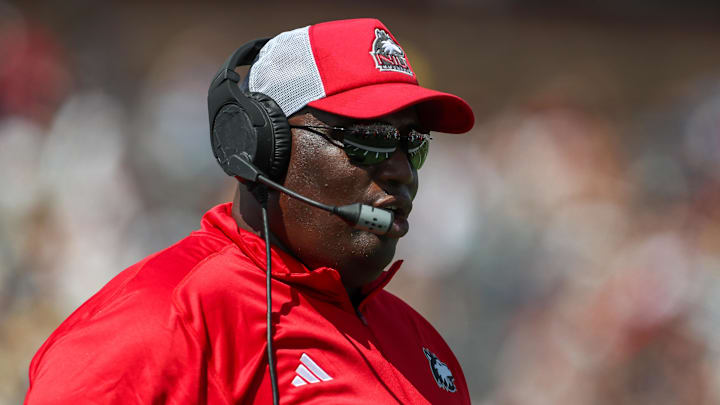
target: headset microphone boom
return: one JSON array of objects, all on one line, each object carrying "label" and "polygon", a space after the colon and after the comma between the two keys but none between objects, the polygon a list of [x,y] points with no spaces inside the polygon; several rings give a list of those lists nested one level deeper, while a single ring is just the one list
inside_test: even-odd
[{"label": "headset microphone boom", "polygon": [[341,206],[326,205],[290,190],[266,177],[255,167],[249,162],[249,158],[246,153],[241,153],[230,156],[228,164],[235,175],[243,180],[255,183],[260,183],[266,186],[286,194],[310,205],[329,212],[338,216],[356,229],[368,231],[380,235],[387,233],[392,225],[394,220],[394,212],[382,209],[365,204],[357,203]]}]

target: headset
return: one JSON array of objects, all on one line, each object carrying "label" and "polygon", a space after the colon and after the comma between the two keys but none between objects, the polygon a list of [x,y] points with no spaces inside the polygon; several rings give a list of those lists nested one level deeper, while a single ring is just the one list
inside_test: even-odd
[{"label": "headset", "polygon": [[263,93],[243,92],[238,85],[241,77],[233,70],[239,66],[250,65],[269,38],[262,38],[243,45],[230,56],[215,77],[210,87],[208,95],[208,105],[211,133],[211,143],[215,157],[222,168],[228,175],[242,177],[244,164],[238,160],[242,154],[261,174],[267,174],[271,179],[279,183],[283,180],[289,159],[291,144],[291,133],[287,119],[282,110],[273,99]]},{"label": "headset", "polygon": [[270,96],[257,92],[243,91],[239,85],[241,77],[234,69],[239,66],[251,65],[270,38],[261,38],[247,43],[236,50],[225,62],[212,81],[208,93],[208,108],[212,151],[217,161],[226,174],[233,176],[249,186],[261,205],[266,249],[267,345],[267,353],[274,405],[279,403],[279,396],[272,341],[271,306],[271,258],[267,209],[267,187],[275,189],[301,201],[339,216],[354,228],[381,235],[388,232],[394,220],[394,212],[359,203],[342,206],[331,206],[308,198],[282,186],[290,158],[292,135],[287,118],[278,104]]},{"label": "headset", "polygon": [[341,206],[331,206],[310,199],[284,187],[280,183],[284,178],[290,157],[292,136],[287,118],[277,103],[269,96],[259,92],[242,91],[239,86],[240,77],[234,70],[237,66],[251,65],[269,38],[262,38],[243,45],[229,57],[216,75],[210,86],[208,94],[208,104],[212,150],[218,163],[227,174],[252,185],[259,183],[289,195],[308,204],[339,216],[355,228],[382,235],[389,231],[395,215],[390,211],[358,203]]}]

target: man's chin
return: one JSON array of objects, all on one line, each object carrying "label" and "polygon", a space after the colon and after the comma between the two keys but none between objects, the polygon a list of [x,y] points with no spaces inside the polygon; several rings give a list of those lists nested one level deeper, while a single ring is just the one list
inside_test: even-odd
[{"label": "man's chin", "polygon": [[386,236],[387,235],[377,235],[364,231],[360,231],[353,237],[353,252],[354,260],[364,263],[364,266],[375,269],[384,269],[394,259],[397,243],[399,239]]}]

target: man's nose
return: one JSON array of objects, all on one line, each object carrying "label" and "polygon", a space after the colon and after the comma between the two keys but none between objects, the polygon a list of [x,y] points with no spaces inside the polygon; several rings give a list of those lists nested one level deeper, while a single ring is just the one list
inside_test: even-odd
[{"label": "man's nose", "polygon": [[413,185],[416,181],[417,171],[413,169],[407,155],[406,151],[399,147],[386,161],[381,163],[378,172],[379,180],[392,186],[407,185]]}]

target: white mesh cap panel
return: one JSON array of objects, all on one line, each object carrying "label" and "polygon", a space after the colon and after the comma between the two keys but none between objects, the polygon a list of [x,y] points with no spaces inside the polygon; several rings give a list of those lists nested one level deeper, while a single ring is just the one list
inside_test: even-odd
[{"label": "white mesh cap panel", "polygon": [[250,91],[266,94],[276,101],[286,115],[289,116],[299,110],[312,101],[325,97],[325,92],[309,41],[309,26],[282,33],[268,41],[259,54],[258,59],[252,66],[249,73],[248,86]]}]

